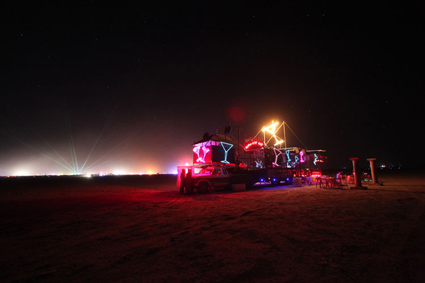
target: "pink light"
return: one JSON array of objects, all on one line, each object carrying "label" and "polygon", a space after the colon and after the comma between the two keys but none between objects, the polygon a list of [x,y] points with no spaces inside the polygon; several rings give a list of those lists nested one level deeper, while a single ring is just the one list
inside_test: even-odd
[{"label": "pink light", "polygon": [[273,166],[279,167],[278,162],[277,164],[278,158],[281,154],[282,156],[282,152],[279,150],[275,148],[273,148],[275,155],[275,162],[273,162]]},{"label": "pink light", "polygon": [[202,146],[197,146],[193,148],[193,152],[197,154],[199,160],[199,155],[201,147]]},{"label": "pink light", "polygon": [[[197,154],[197,157],[196,162],[202,163],[206,163],[205,159],[206,155],[210,150],[209,148],[208,148],[204,145],[199,145],[193,148],[193,152]],[[202,155],[201,153],[202,151]]]},{"label": "pink light", "polygon": [[264,146],[264,143],[260,141],[254,140],[256,141],[253,141],[249,143],[245,146],[245,150],[247,150],[251,148],[252,147],[257,147],[255,146],[262,147]]},{"label": "pink light", "polygon": [[302,151],[299,152],[300,157],[300,161],[301,163],[305,162],[304,157],[304,152]]}]

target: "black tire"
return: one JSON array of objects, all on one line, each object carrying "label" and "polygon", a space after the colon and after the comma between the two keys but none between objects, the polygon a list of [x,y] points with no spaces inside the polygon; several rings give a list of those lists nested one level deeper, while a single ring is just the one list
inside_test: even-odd
[{"label": "black tire", "polygon": [[207,182],[203,181],[204,182],[200,182],[198,185],[198,193],[204,194],[205,193],[208,191],[209,186]]}]

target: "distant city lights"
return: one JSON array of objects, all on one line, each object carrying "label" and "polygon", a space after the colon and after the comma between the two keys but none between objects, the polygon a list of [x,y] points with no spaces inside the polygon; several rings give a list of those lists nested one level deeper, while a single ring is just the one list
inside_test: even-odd
[{"label": "distant city lights", "polygon": [[[104,172],[100,172],[96,173],[96,172],[80,174],[66,174],[62,173],[58,174],[59,173],[37,174],[32,174],[27,171],[17,171],[16,173],[9,175],[0,175],[0,177],[32,177],[47,176],[45,177],[54,176],[79,176],[89,178],[93,177],[114,176],[118,176],[141,175],[149,175],[166,174],[177,175],[177,170],[173,168],[166,172],[158,172],[154,170],[150,170],[143,172],[127,172],[123,170],[119,170],[112,172],[108,173]],[[190,165],[187,162],[186,165]]]}]

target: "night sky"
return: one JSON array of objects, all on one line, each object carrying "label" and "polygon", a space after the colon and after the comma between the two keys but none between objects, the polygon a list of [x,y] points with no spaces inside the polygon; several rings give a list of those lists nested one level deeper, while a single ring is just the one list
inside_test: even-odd
[{"label": "night sky", "polygon": [[[0,116],[0,175],[70,173],[77,167],[82,173],[115,172],[172,172],[179,165],[192,161],[192,143],[201,139],[204,133],[222,132],[227,123],[232,127],[231,135],[237,139],[239,129],[241,140],[255,135],[263,126],[275,121],[285,121],[308,149],[327,149],[330,167],[350,166],[349,157],[378,158],[378,163],[411,166],[423,164],[422,141],[424,101],[422,89],[424,40],[423,15],[417,2],[407,2],[363,5],[358,1],[327,1],[325,5],[319,1],[259,1],[256,5],[241,1],[57,1],[4,1],[2,7],[3,39]],[[294,136],[288,135],[288,146],[303,146]]]}]

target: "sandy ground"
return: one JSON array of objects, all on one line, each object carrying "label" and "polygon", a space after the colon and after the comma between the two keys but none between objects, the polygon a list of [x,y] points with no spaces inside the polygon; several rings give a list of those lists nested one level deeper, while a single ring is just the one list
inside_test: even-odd
[{"label": "sandy ground", "polygon": [[265,188],[241,192],[219,192],[203,195],[181,196],[175,187],[175,177],[113,178],[102,180],[87,179],[67,182],[50,180],[17,182],[8,180],[1,183],[0,282],[38,281],[51,282],[64,281],[169,282],[422,282],[425,277],[425,177],[417,175],[391,175],[379,176],[385,186],[369,186],[368,190],[319,189],[314,186]]}]

